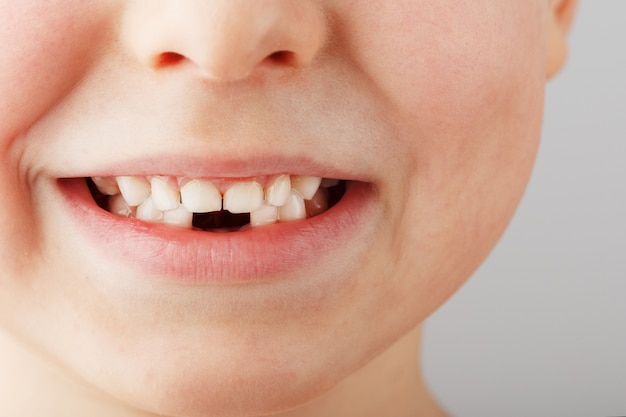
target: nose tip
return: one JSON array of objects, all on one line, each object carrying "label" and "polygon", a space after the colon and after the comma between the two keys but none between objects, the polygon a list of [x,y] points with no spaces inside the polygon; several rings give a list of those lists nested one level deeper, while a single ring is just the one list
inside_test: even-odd
[{"label": "nose tip", "polygon": [[171,0],[136,0],[129,5],[124,16],[122,33],[123,41],[139,61],[153,70],[176,69],[191,66],[198,70],[207,78],[219,81],[234,81],[246,78],[260,69],[285,70],[305,67],[312,62],[325,42],[326,24],[323,10],[311,0],[187,0],[183,2]]}]

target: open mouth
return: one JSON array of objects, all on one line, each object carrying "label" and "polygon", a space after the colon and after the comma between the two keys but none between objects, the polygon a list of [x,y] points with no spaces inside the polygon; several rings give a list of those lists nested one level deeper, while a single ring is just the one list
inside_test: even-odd
[{"label": "open mouth", "polygon": [[[213,177],[149,176],[143,175],[120,175],[60,178],[57,183],[67,205],[67,216],[58,222],[67,222],[81,232],[70,235],[87,248],[94,248],[94,256],[100,257],[115,269],[127,265],[130,269],[119,276],[165,278],[184,283],[222,283],[265,282],[297,275],[296,271],[324,263],[325,258],[341,253],[342,259],[357,259],[382,215],[376,189],[372,183],[350,179],[336,179],[290,174],[272,174],[244,177]],[[115,281],[118,271],[107,276]],[[147,169],[137,164],[143,172]]]},{"label": "open mouth", "polygon": [[182,228],[215,232],[232,232],[279,223],[295,222],[320,215],[339,202],[345,193],[347,181],[343,180],[299,175],[279,174],[238,181],[214,179],[162,176],[142,176],[90,177],[86,178],[90,193],[99,207],[121,217],[133,218],[152,223],[166,224]]}]

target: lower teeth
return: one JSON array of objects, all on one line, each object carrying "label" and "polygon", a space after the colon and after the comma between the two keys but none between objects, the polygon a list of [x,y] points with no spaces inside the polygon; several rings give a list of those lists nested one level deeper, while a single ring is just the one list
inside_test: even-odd
[{"label": "lower teeth", "polygon": [[[251,227],[250,213],[235,214],[223,209],[208,213],[193,213],[191,224],[180,225],[178,226],[191,228],[198,230],[214,232],[218,233],[240,231]],[[306,212],[306,218],[314,217],[323,213],[336,204],[344,195],[346,188],[346,181],[328,180],[324,179],[322,186],[328,187],[323,189],[323,197],[320,204],[314,196],[311,200],[305,200]],[[120,194],[110,196],[101,192],[91,178],[86,178],[89,190],[97,205],[101,208],[122,217],[136,218],[136,207],[123,206],[123,200]],[[154,223],[163,223],[163,221],[145,220]]]}]

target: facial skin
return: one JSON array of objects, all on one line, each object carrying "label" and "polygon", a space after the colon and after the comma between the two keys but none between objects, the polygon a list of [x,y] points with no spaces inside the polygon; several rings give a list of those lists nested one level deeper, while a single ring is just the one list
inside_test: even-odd
[{"label": "facial skin", "polygon": [[[0,57],[0,184],[6,198],[0,210],[0,324],[9,337],[95,392],[92,407],[135,415],[200,416],[257,416],[290,410],[291,415],[340,415],[341,401],[360,391],[359,401],[373,415],[382,415],[373,403],[388,411],[437,413],[419,379],[417,365],[409,361],[419,342],[419,324],[464,283],[493,247],[515,210],[531,170],[539,139],[545,79],[561,68],[574,2],[541,0],[402,0],[390,2],[289,0],[133,1],[0,1],[4,24],[0,29],[3,53]],[[365,203],[351,207],[352,233],[321,232],[321,251],[255,281],[194,281],[141,267],[123,257],[104,234],[96,244],[71,209],[59,179],[109,175],[160,175],[218,177],[223,180],[285,172],[286,161],[304,161],[302,171],[288,173],[332,176],[369,185]],[[325,213],[329,219],[346,209],[339,205]],[[411,386],[420,402],[407,403]],[[402,378],[397,374],[408,367],[416,371]],[[132,239],[140,247],[154,238]],[[385,378],[396,378],[401,386],[390,385]]]}]

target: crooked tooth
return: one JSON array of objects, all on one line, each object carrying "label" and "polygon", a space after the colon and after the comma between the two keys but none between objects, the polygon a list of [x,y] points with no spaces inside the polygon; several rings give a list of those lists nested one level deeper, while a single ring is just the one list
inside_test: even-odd
[{"label": "crooked tooth", "polygon": [[278,209],[279,220],[282,222],[289,222],[306,219],[306,210],[303,197],[300,193],[293,189],[286,203]]},{"label": "crooked tooth", "polygon": [[253,227],[257,227],[261,226],[275,223],[278,219],[278,208],[272,205],[263,204],[256,210],[250,213],[250,225]]},{"label": "crooked tooth", "polygon": [[159,210],[166,211],[177,209],[180,205],[180,192],[176,183],[175,180],[165,177],[152,177],[150,182],[151,184],[151,195],[153,203]]},{"label": "crooked tooth", "polygon": [[187,210],[184,206],[180,205],[177,209],[163,212],[163,223],[164,223],[184,228],[191,228],[193,219],[193,213]]},{"label": "crooked tooth", "polygon": [[255,181],[243,182],[234,184],[224,193],[223,202],[223,208],[234,214],[245,213],[249,213],[258,209],[261,205],[263,201],[263,189],[260,184]]},{"label": "crooked tooth", "polygon": [[120,192],[118,185],[114,177],[101,177],[97,176],[95,177],[91,177],[91,179],[101,193],[105,195],[113,196],[119,194]]},{"label": "crooked tooth", "polygon": [[109,213],[110,212],[119,216],[126,217],[134,217],[136,210],[128,205],[128,204],[121,194],[117,194],[109,197],[108,204]]},{"label": "crooked tooth", "polygon": [[128,204],[133,207],[138,206],[146,200],[151,195],[151,185],[144,177],[132,176],[118,176],[116,179],[120,192]]},{"label": "crooked tooth", "polygon": [[324,212],[328,209],[328,197],[329,191],[325,188],[320,188],[311,199],[304,201],[305,204],[307,216],[312,217],[320,214]]},{"label": "crooked tooth", "polygon": [[271,205],[277,207],[284,205],[287,201],[289,197],[291,190],[291,181],[289,175],[283,174],[274,179],[269,186],[265,189],[265,200],[266,204]]},{"label": "crooked tooth", "polygon": [[295,176],[291,178],[292,189],[296,190],[305,200],[311,199],[315,194],[321,183],[322,178],[318,177],[308,176]]},{"label": "crooked tooth", "polygon": [[153,198],[147,198],[144,202],[137,207],[136,214],[136,218],[141,220],[153,222],[159,222],[163,221],[164,217],[164,213],[156,207],[152,199]]},{"label": "crooked tooth", "polygon": [[222,209],[222,197],[220,191],[211,182],[203,180],[196,180],[194,179],[183,185],[180,190],[182,203],[188,211],[198,213],[205,213],[219,211]]}]

